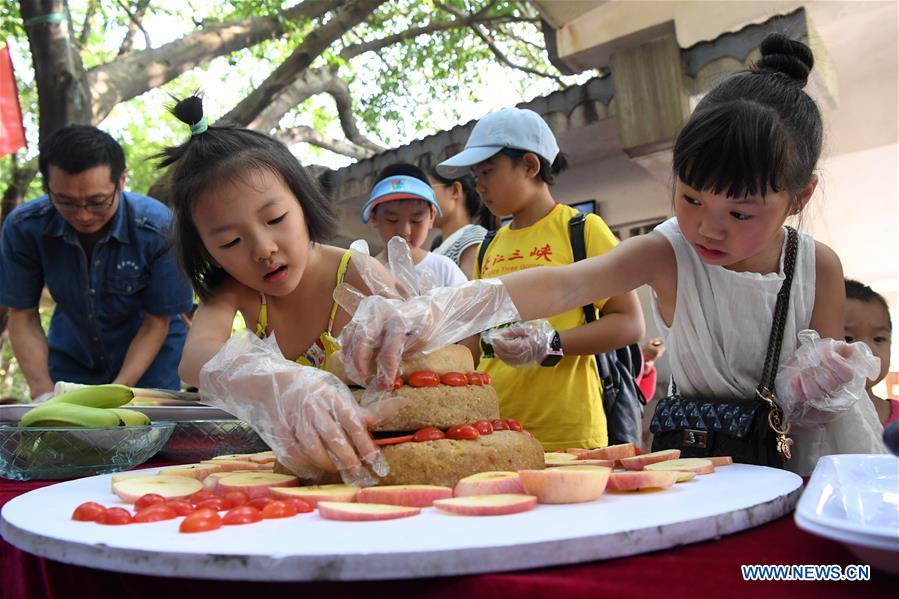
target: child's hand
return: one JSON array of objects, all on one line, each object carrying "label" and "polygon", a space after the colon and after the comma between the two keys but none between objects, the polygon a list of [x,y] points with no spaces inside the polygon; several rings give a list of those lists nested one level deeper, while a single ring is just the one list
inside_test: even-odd
[{"label": "child's hand", "polygon": [[[430,288],[431,283],[415,275],[409,250],[404,240],[395,237],[388,243],[389,266],[396,269],[397,292],[365,297],[356,290],[344,285],[335,290],[334,297],[342,307],[355,316],[343,329],[339,337],[347,376],[358,383],[379,390],[391,390],[403,357],[435,350],[499,324],[519,320],[520,316],[503,284],[497,279],[476,280],[454,287]],[[361,274],[371,290],[377,290],[380,277],[372,270]],[[376,373],[371,372],[373,363],[376,367]]]},{"label": "child's hand", "polygon": [[494,329],[482,333],[482,339],[492,347],[496,356],[509,365],[519,367],[540,365],[551,351],[551,342],[556,332],[547,320],[535,320],[515,323],[506,328]]},{"label": "child's hand", "polygon": [[849,344],[841,340],[821,339],[815,331],[807,330],[799,332],[800,345],[790,362],[780,370],[775,379],[776,396],[789,421],[799,424],[819,424],[829,422],[850,408],[858,399],[866,397],[866,379],[873,379],[879,374],[879,359],[875,358],[866,344],[859,342]]},{"label": "child's hand", "polygon": [[359,406],[346,386],[328,372],[299,365],[282,357],[273,336],[262,341],[246,330],[234,335],[217,354],[204,365],[200,373],[200,386],[210,397],[207,403],[221,408],[250,424],[269,445],[283,464],[303,478],[317,479],[325,471],[339,471],[345,483],[363,486],[375,485],[377,481],[366,469],[364,464],[369,464],[378,476],[385,476],[389,471],[387,464],[368,432],[368,425],[397,411],[406,400],[399,398],[386,398],[381,401],[373,401],[363,409]]}]

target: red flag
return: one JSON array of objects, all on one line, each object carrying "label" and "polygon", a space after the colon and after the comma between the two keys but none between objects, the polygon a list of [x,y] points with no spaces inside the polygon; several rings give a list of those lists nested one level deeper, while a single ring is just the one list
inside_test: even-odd
[{"label": "red flag", "polygon": [[0,157],[10,154],[25,146],[25,136],[12,62],[8,46],[4,45],[0,50]]}]

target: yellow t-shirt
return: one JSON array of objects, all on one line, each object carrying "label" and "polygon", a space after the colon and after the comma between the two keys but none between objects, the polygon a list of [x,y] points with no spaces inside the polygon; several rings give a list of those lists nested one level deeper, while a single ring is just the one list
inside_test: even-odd
[{"label": "yellow t-shirt", "polygon": [[[487,358],[482,355],[479,369],[489,373],[500,400],[500,412],[503,417],[516,419],[540,441],[547,451],[573,447],[600,447],[608,444],[607,428],[596,364],[594,356],[565,356],[555,367],[513,368],[497,358]],[[512,230],[507,225],[500,229],[490,244],[485,255],[483,273],[476,264],[474,278],[490,278],[533,267],[571,264],[573,260],[568,222],[578,211],[560,203],[544,217],[529,227]],[[597,215],[591,214],[586,217],[584,230],[587,257],[603,254],[617,245],[617,240],[603,220]],[[587,324],[581,307],[548,318],[554,328],[560,332]],[[607,298],[594,304],[599,310]]]}]

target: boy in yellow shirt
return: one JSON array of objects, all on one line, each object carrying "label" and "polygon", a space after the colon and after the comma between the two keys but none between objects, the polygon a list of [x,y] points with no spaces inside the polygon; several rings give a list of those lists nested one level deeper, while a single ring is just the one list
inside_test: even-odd
[{"label": "boy in yellow shirt", "polygon": [[[498,230],[484,253],[483,266],[477,264],[472,278],[491,278],[531,267],[569,264],[574,261],[569,234],[569,220],[579,212],[566,205],[557,203],[549,191],[556,175],[566,168],[566,160],[546,122],[533,111],[512,108],[492,113],[478,121],[463,151],[437,166],[440,175],[453,178],[471,170],[477,180],[477,190],[486,207],[498,217],[512,216],[512,222]],[[518,356],[508,355],[500,344],[493,347],[495,358],[482,353],[479,369],[489,373],[499,396],[502,417],[518,419],[549,451],[575,447],[600,447],[609,444],[595,355],[639,341],[643,333],[643,317],[636,294],[631,292],[596,302],[595,307],[602,310],[602,317],[587,325],[582,309],[573,309],[550,318],[553,352],[540,367],[518,369],[510,364],[520,363]],[[618,242],[600,216],[589,214],[583,226],[587,257],[603,254]]]}]

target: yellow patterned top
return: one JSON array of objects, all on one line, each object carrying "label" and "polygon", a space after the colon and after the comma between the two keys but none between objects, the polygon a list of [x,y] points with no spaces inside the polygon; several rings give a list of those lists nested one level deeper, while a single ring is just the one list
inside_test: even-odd
[{"label": "yellow patterned top", "polygon": [[[327,364],[327,359],[340,348],[337,340],[333,337],[331,332],[338,305],[335,300],[331,308],[327,330],[321,333],[312,346],[300,355],[295,361],[299,364],[323,369]],[[267,318],[267,306],[265,294],[261,294],[261,306],[256,325],[256,335],[262,339],[269,334]],[[336,285],[339,286],[343,281],[351,255],[351,251],[347,250],[341,259],[336,278]]]}]

